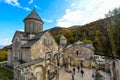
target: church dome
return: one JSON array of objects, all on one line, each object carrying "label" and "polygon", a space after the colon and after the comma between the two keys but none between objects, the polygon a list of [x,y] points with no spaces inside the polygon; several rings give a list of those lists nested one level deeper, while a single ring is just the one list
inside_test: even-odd
[{"label": "church dome", "polygon": [[40,17],[37,13],[35,9],[24,19],[24,21],[30,19],[32,19],[40,21],[43,23],[44,23]]},{"label": "church dome", "polygon": [[44,23],[38,14],[35,9],[24,19],[24,24],[25,28],[24,28],[26,33],[29,34],[38,34],[38,33],[43,31],[43,25]]}]

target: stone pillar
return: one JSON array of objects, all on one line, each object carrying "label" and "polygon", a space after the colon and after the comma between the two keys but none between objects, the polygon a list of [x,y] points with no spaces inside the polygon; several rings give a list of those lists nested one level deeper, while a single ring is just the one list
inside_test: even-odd
[{"label": "stone pillar", "polygon": [[44,80],[49,80],[50,78],[49,74],[50,76],[50,70],[47,70],[46,73],[46,79]]},{"label": "stone pillar", "polygon": [[57,63],[57,58],[55,56],[55,63],[57,66],[58,61]]},{"label": "stone pillar", "polygon": [[60,61],[60,65],[62,68],[63,64],[63,58],[61,56]]},{"label": "stone pillar", "polygon": [[68,56],[68,72],[70,72],[70,65],[71,61],[70,56]]},{"label": "stone pillar", "polygon": [[70,63],[68,63],[68,72],[70,72]]},{"label": "stone pillar", "polygon": [[57,73],[56,78],[56,80],[59,80],[59,75]]}]

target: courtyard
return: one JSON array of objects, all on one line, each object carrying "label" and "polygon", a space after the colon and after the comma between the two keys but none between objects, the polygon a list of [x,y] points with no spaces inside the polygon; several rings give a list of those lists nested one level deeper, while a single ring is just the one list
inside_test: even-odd
[{"label": "courtyard", "polygon": [[[92,70],[91,69],[83,68],[84,72],[83,78],[80,72],[78,72],[77,68],[75,68],[76,72],[75,70],[74,80],[94,80],[92,77]],[[61,78],[58,80],[72,80],[72,73],[69,73],[67,72],[63,69],[61,69],[59,77]]]},{"label": "courtyard", "polygon": [[[111,80],[109,75],[107,73],[100,70],[98,72],[100,73],[101,77],[96,79],[95,77],[92,77],[93,73],[93,69],[83,68],[84,73],[83,78],[81,73],[79,70],[79,73],[77,68],[75,68],[75,72],[74,79],[72,79],[72,73],[70,72],[66,72],[64,68],[62,68],[59,73],[59,79],[57,80]],[[56,80],[56,78],[52,79],[55,80]],[[71,70],[73,69],[72,67]],[[96,75],[96,74],[95,73],[95,75]]]}]

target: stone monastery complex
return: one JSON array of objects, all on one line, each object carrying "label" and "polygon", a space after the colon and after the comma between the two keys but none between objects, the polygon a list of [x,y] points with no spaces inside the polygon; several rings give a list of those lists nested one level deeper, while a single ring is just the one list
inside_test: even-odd
[{"label": "stone monastery complex", "polygon": [[65,36],[61,36],[60,40],[60,44],[57,44],[52,36],[49,31],[43,31],[43,26],[44,22],[43,21],[38,14],[35,9],[23,20],[24,22],[24,31],[16,31],[12,40],[12,43],[8,51],[8,61],[7,65],[13,68],[14,72],[14,80],[58,80],[60,79],[59,74],[60,76],[60,70],[64,67],[67,72],[71,72],[70,67],[73,66],[77,66],[81,63],[82,61],[85,67],[90,67],[91,65],[91,59],[94,55],[94,49],[92,45],[93,44],[85,44],[84,42],[78,41],[72,44],[67,45],[67,40]]}]

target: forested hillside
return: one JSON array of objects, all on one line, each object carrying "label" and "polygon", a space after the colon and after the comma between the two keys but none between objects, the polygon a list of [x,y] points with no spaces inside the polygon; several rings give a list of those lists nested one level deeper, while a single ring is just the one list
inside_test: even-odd
[{"label": "forested hillside", "polygon": [[59,37],[60,39],[61,35],[63,35],[67,38],[68,44],[72,43],[76,41],[80,40],[87,43],[93,43],[95,50],[95,54],[98,54],[110,56],[114,58],[115,57],[117,57],[118,58],[120,54],[120,33],[119,35],[120,31],[120,8],[117,8],[112,11],[110,11],[107,15],[106,13],[106,18],[104,19],[98,20],[94,22],[81,26],[74,26],[67,28],[63,28],[57,27],[50,29],[51,34],[53,35],[57,43],[59,44]]}]

